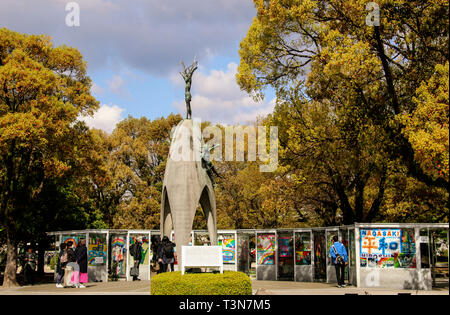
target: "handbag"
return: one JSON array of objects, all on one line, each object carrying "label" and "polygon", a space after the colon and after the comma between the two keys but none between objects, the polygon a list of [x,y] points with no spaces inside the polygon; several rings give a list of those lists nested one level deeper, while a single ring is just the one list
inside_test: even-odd
[{"label": "handbag", "polygon": [[66,266],[64,276],[64,286],[70,287],[72,285],[71,283],[71,279],[73,275],[74,271],[74,270],[73,266],[69,265],[70,266]]},{"label": "handbag", "polygon": [[132,267],[130,271],[130,275],[133,276],[139,276],[139,272],[138,268],[134,267]]},{"label": "handbag", "polygon": [[336,250],[334,245],[332,245],[333,250],[336,256],[336,264],[337,264],[341,265],[345,263],[343,257],[337,253],[337,250]]}]

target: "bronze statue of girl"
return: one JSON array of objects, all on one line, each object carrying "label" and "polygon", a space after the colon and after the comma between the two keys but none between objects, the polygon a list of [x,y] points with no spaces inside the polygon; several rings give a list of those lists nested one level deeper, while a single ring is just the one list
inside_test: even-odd
[{"label": "bronze statue of girl", "polygon": [[194,58],[194,61],[192,65],[186,68],[183,61],[181,63],[183,67],[183,71],[181,72],[180,73],[185,81],[186,85],[185,90],[185,99],[187,111],[187,114],[186,119],[191,119],[192,114],[191,109],[190,103],[192,98],[190,90],[191,90],[192,78],[192,76],[194,72],[198,67],[198,63]]}]

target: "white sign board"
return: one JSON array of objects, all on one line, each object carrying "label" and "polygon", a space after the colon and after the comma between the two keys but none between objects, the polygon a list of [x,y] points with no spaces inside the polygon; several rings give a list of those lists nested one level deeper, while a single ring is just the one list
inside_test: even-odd
[{"label": "white sign board", "polygon": [[223,255],[221,246],[182,246],[182,253],[181,270],[183,275],[185,272],[185,268],[194,267],[194,268],[207,267],[219,267],[222,274],[223,272],[223,262],[222,255]]}]

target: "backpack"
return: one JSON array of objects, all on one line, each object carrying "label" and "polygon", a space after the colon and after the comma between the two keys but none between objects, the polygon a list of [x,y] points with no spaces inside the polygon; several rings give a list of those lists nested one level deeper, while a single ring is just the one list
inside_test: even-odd
[{"label": "backpack", "polygon": [[164,244],[163,248],[163,252],[165,256],[165,257],[170,259],[174,257],[173,252],[173,248],[172,243],[168,242]]},{"label": "backpack", "polygon": [[338,254],[337,250],[336,250],[334,245],[332,245],[333,250],[336,256],[336,260],[335,258],[336,264],[343,265],[345,262],[342,256]]}]

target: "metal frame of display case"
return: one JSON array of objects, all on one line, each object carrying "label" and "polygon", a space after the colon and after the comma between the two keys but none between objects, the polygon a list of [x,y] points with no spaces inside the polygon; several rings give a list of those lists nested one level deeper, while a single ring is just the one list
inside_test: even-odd
[{"label": "metal frame of display case", "polygon": [[[236,230],[236,238],[237,246],[236,250],[237,260],[237,271],[245,272],[246,274],[250,275],[251,269],[251,258],[250,251],[251,253],[250,242],[250,237],[255,237],[255,235],[254,230],[238,229],[240,230]],[[245,238],[247,242],[246,247],[247,252],[246,253],[246,266],[243,271],[240,268],[241,264],[240,260],[243,248],[241,248],[240,241],[243,238]],[[256,268],[256,263],[255,265],[255,270]]]},{"label": "metal frame of display case", "polygon": [[[141,236],[144,235],[148,236],[149,247],[148,248],[148,260],[147,275],[148,279],[140,279],[143,280],[150,280],[151,278],[151,257],[150,259],[151,251],[151,234],[152,234],[150,230],[129,230],[127,234],[127,246],[126,244],[127,252],[127,262],[126,277],[127,281],[130,281],[130,270],[133,265],[130,265],[130,255],[129,251],[130,241],[130,235],[137,235]],[[141,266],[139,268],[141,271]]]},{"label": "metal frame of display case", "polygon": [[[314,278],[314,246],[313,233],[311,228],[301,228],[299,229],[295,229],[293,230],[294,238],[294,244],[293,248],[294,254],[294,282],[295,280],[296,282],[300,275],[297,275],[300,273],[299,269],[310,269],[309,272],[310,277],[302,277],[302,279],[308,279],[312,282]],[[310,258],[311,260],[309,265],[298,265],[301,268],[298,268],[297,267],[297,262],[296,251],[297,253],[296,244],[296,237],[297,233],[309,233],[310,252]],[[309,267],[304,267],[304,266],[308,266]]]},{"label": "metal frame of display case", "polygon": [[[432,286],[432,278],[434,274],[432,268],[422,268],[421,263],[421,257],[420,242],[421,244],[420,230],[426,228],[427,231],[434,230],[447,230],[447,242],[449,227],[448,223],[355,223],[356,266],[356,283],[357,287],[385,287],[400,288],[400,282],[404,282],[407,288],[431,290]],[[360,233],[361,229],[414,229],[415,245],[415,250],[416,268],[387,268],[371,267],[367,264],[365,267],[361,267],[361,254],[360,250],[361,244]],[[411,283],[407,282],[411,279]]]},{"label": "metal frame of display case", "polygon": [[228,235],[232,234],[234,235],[235,245],[235,256],[234,263],[231,263],[233,264],[223,262],[224,271],[225,270],[239,271],[238,270],[238,248],[239,250],[238,237],[237,239],[238,234],[237,230],[218,230],[217,235],[218,235],[217,238],[219,242],[219,235]]},{"label": "metal frame of display case", "polygon": [[[277,230],[272,229],[270,230],[255,230],[255,245],[256,253],[255,251],[256,263],[256,280],[270,280],[274,281],[278,280],[278,241]],[[258,234],[275,234],[275,240],[274,261],[274,265],[262,265],[258,264],[258,238]],[[274,271],[270,272],[271,269],[274,269]],[[267,270],[269,271],[264,271],[264,269]]]},{"label": "metal frame of display case", "polygon": [[[108,239],[109,239],[108,253],[107,258],[108,256],[108,262],[111,258],[111,266],[112,264],[112,253],[110,253],[112,244],[111,239],[114,236],[120,236],[124,237],[125,245],[124,243],[125,253],[126,257],[128,257],[128,247],[129,241],[128,234],[128,230],[119,229],[110,230],[110,231]],[[124,264],[125,272],[123,276],[126,280],[127,278],[127,271],[129,268],[127,259],[124,258]]]},{"label": "metal frame of display case", "polygon": [[[239,270],[239,237],[244,234],[248,236],[247,269],[250,273],[251,266],[250,251],[250,238],[255,236],[255,255],[257,279],[268,278],[267,280],[278,280],[279,257],[278,238],[280,233],[292,233],[293,238],[294,272],[294,281],[301,279],[309,279],[317,282],[315,275],[315,232],[324,232],[326,248],[328,245],[329,232],[337,233],[341,241],[344,234],[348,242],[348,280],[358,287],[367,287],[367,276],[371,272],[381,279],[380,286],[384,287],[387,283],[386,277],[391,277],[390,281],[395,285],[400,286],[402,281],[408,281],[407,270],[415,277],[422,279],[425,284],[423,289],[430,289],[434,283],[434,264],[431,245],[432,240],[430,234],[433,230],[446,230],[448,242],[449,228],[449,223],[356,223],[352,225],[340,226],[299,228],[289,229],[239,229],[217,230],[218,235],[233,234],[236,242],[236,257],[235,262],[232,266],[233,270]],[[361,268],[361,244],[360,233],[361,229],[414,229],[415,253],[416,264],[414,268],[383,268],[366,266]],[[108,276],[110,253],[110,235],[126,235],[126,279],[130,280],[129,272],[131,267],[129,251],[130,235],[146,235],[149,240],[149,261],[147,275],[149,280],[151,276],[151,255],[152,235],[160,235],[160,230],[113,230],[100,229],[96,230],[80,230],[48,232],[47,235],[55,237],[55,247],[61,243],[63,236],[72,236],[85,237],[89,247],[89,236],[93,234],[106,234],[107,258],[100,279],[89,278],[90,281],[95,280],[108,281]],[[269,268],[258,264],[258,253],[257,246],[259,234],[275,234],[275,243],[274,264]],[[298,233],[309,233],[309,238],[311,253],[311,260],[310,265],[297,265],[296,250],[296,238]],[[333,277],[334,271],[329,261],[329,248],[326,249],[326,282],[336,282]],[[422,267],[421,244],[428,244],[429,267]],[[192,230],[192,243],[195,243],[196,233],[209,233],[205,230]],[[274,269],[267,273],[269,277],[261,277],[262,269]],[[300,269],[306,270],[307,277],[300,277]],[[89,271],[96,266],[88,266]],[[170,238],[173,240],[173,230]],[[413,283],[413,287],[418,286]]]},{"label": "metal frame of display case", "polygon": [[110,250],[109,247],[109,230],[88,230],[86,234],[86,245],[88,248],[88,261],[89,259],[89,251],[90,239],[90,235],[105,235],[106,241],[106,262],[102,265],[98,266],[90,265],[88,263],[88,279],[94,277],[96,281],[108,282],[109,259],[108,258]]}]

